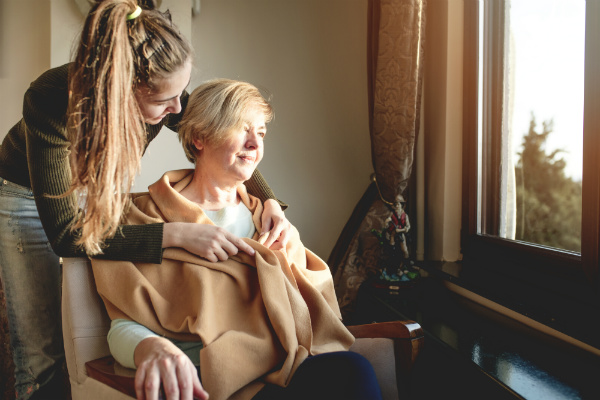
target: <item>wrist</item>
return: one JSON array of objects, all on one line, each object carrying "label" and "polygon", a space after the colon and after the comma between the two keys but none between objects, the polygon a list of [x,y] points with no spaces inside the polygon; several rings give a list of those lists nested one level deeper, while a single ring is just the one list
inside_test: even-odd
[{"label": "wrist", "polygon": [[280,211],[285,211],[288,206],[288,205],[275,198],[269,198],[264,201],[263,202],[263,206],[266,207],[277,207],[275,208],[282,210]]},{"label": "wrist", "polygon": [[164,223],[162,244],[162,248],[177,247],[181,247],[181,243],[183,224],[185,223],[175,222]]},{"label": "wrist", "polygon": [[136,347],[134,351],[134,362],[137,368],[143,362],[157,357],[162,354],[174,354],[180,351],[171,341],[163,337],[158,336],[154,336],[143,339]]},{"label": "wrist", "polygon": [[280,209],[280,205],[278,201],[276,199],[270,198],[268,199],[266,199],[263,203],[263,207],[266,208],[271,208]]}]

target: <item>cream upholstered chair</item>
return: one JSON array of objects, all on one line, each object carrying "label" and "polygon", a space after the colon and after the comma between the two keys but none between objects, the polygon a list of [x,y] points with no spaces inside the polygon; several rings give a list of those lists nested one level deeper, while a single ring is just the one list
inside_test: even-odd
[{"label": "cream upholstered chair", "polygon": [[103,304],[97,292],[89,261],[84,258],[64,258],[63,263],[62,315],[63,333],[66,359],[73,400],[94,399],[130,399],[132,398],[111,387],[89,377],[86,368],[86,362],[108,356],[110,353],[106,337],[110,327],[110,321]]},{"label": "cream upholstered chair", "polygon": [[[63,331],[67,364],[71,385],[73,400],[84,399],[130,399],[135,396],[133,381],[135,371],[121,366],[111,358],[106,338],[110,325],[110,321],[100,297],[97,293],[89,260],[81,258],[64,258],[63,263],[63,282],[62,307]],[[374,368],[385,399],[398,399],[398,377],[407,373],[415,360],[423,343],[423,333],[419,324],[410,321],[391,322],[348,327],[357,339],[351,350],[360,353],[370,361]]]}]

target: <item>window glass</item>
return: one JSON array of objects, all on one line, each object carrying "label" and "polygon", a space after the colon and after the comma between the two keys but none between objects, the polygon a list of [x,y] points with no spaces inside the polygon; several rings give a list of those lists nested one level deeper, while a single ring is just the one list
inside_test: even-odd
[{"label": "window glass", "polygon": [[[481,49],[483,76],[498,77],[499,85],[489,87],[482,85],[482,90],[495,90],[501,93],[497,105],[490,108],[480,104],[480,112],[499,113],[501,122],[484,123],[492,117],[481,115],[480,135],[501,135],[501,139],[492,142],[491,146],[496,154],[496,166],[491,166],[487,172],[500,174],[494,182],[496,195],[479,196],[484,202],[499,201],[494,210],[496,223],[480,225],[482,232],[503,237],[580,253],[581,247],[583,120],[585,33],[585,0],[513,0],[504,2],[504,9],[491,10],[490,2],[486,2],[487,12],[501,12],[505,18],[499,19],[504,26],[495,26],[495,33],[483,25],[481,46],[498,46],[491,50]],[[491,69],[502,63],[501,72],[495,74]],[[486,131],[486,126],[501,125],[499,129]],[[482,93],[482,99],[489,98],[494,93]],[[493,20],[482,15],[483,22]],[[484,150],[481,157],[487,157]]]}]

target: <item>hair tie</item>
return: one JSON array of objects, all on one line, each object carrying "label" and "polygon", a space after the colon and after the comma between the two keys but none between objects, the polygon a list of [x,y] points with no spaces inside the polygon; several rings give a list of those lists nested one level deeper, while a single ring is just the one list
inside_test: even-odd
[{"label": "hair tie", "polygon": [[131,13],[127,15],[126,20],[132,20],[136,18],[141,14],[142,10],[140,6],[138,5],[137,5],[135,10]]}]

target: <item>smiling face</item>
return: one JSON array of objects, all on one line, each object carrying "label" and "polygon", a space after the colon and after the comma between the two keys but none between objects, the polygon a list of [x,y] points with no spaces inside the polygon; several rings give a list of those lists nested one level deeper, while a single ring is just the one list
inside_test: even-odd
[{"label": "smiling face", "polygon": [[250,178],[263,156],[264,150],[263,140],[266,134],[266,117],[264,111],[257,107],[251,107],[244,113],[240,125],[227,131],[225,140],[220,143],[204,143],[199,139],[194,139],[194,144],[197,150],[196,164],[197,170],[201,170],[205,176],[209,173],[213,179],[224,185],[232,185],[244,182]]},{"label": "smiling face", "polygon": [[191,71],[192,67],[191,62],[188,61],[181,69],[165,78],[156,79],[152,89],[146,85],[142,85],[136,89],[136,98],[144,119],[144,123],[155,125],[159,123],[170,113],[176,114],[180,113],[182,109],[181,102],[181,95],[190,82]]}]

